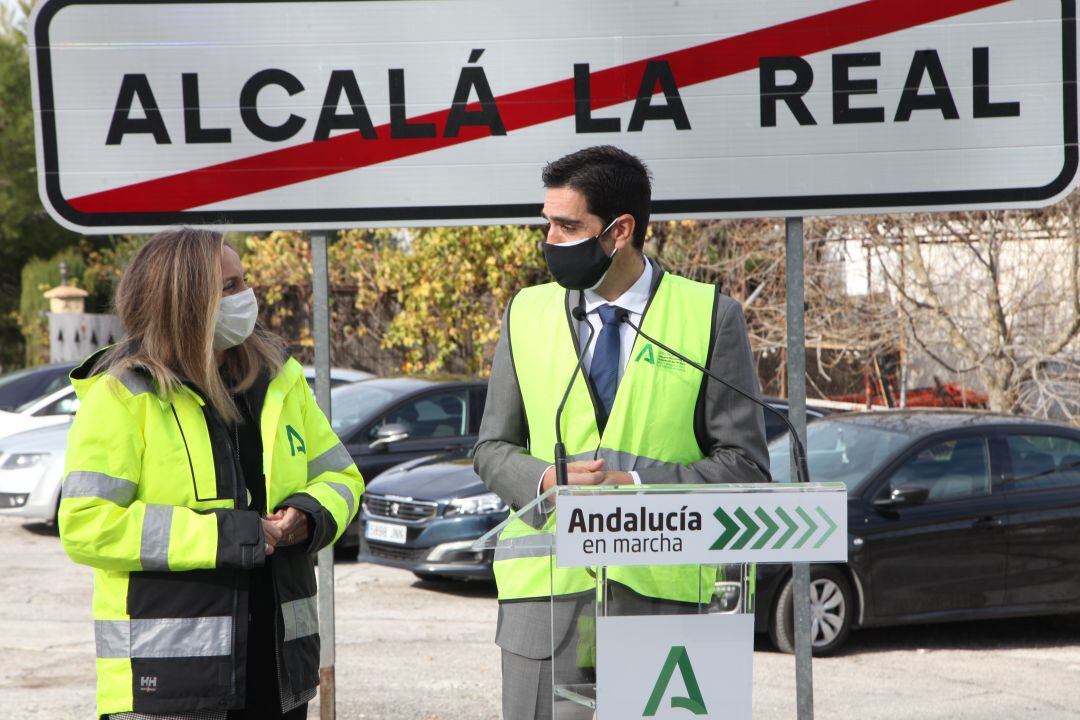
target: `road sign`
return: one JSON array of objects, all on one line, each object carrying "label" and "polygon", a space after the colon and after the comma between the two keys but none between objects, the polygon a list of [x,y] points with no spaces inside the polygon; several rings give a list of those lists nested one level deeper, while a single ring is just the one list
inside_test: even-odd
[{"label": "road sign", "polygon": [[655,176],[654,215],[661,218],[1048,205],[1072,189],[1077,169],[1076,36],[1073,0],[787,0],[765,3],[736,0],[358,0],[247,2],[45,0],[32,16],[33,67],[41,196],[58,222],[85,231],[146,230],[175,223],[211,223],[258,229],[535,221],[541,203],[540,170],[545,162],[587,145],[613,143],[644,158]]}]

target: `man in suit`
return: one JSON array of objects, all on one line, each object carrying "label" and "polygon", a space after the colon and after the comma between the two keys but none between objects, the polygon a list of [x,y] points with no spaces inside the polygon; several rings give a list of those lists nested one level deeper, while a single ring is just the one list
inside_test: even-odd
[{"label": "man in suit", "polygon": [[[493,363],[486,408],[475,453],[475,467],[482,480],[516,511],[556,484],[553,454],[555,414],[582,348],[586,373],[576,377],[560,422],[569,459],[568,480],[572,485],[752,482],[770,480],[762,409],[638,336],[625,319],[747,392],[758,395],[759,387],[740,304],[709,286],[669,274],[642,253],[650,210],[651,186],[648,171],[639,159],[613,146],[586,148],[549,164],[542,172],[545,192],[543,215],[549,223],[544,253],[556,283],[527,288],[514,296],[505,313]],[[531,535],[552,531],[554,515],[541,512],[504,530],[494,559],[500,602],[496,642],[502,649],[504,720],[538,720],[552,717],[552,662],[562,682],[588,684],[587,661],[582,661],[579,623],[583,608],[595,602],[595,580],[583,569],[552,569],[551,558],[527,543]],[[623,607],[654,612],[676,611],[703,602],[697,568],[638,568],[609,577]]]}]

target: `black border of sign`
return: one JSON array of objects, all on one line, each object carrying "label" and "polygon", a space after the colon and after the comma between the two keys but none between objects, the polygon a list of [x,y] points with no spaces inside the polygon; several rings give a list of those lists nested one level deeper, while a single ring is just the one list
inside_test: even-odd
[{"label": "black border of sign", "polygon": [[[236,211],[189,211],[158,213],[83,213],[72,208],[60,194],[58,160],[48,36],[48,24],[59,11],[71,5],[138,4],[197,4],[235,0],[53,0],[40,10],[34,25],[46,193],[53,210],[76,226],[85,228],[165,226],[183,224],[242,225],[305,225],[423,221],[490,220],[538,216],[541,203],[405,207],[300,209]],[[1054,197],[1068,187],[1076,175],[1078,164],[1077,129],[1078,121],[1076,63],[1076,0],[1062,0],[1064,141],[1065,161],[1060,175],[1043,187],[926,192],[718,199],[657,200],[652,203],[653,214],[706,214],[711,213],[776,215],[812,211],[963,206],[1036,202]],[[268,0],[272,2],[292,2],[296,0]]]}]

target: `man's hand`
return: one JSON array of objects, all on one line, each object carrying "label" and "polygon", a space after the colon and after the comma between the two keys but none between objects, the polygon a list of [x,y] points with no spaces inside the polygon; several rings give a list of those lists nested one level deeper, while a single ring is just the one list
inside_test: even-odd
[{"label": "man's hand", "polygon": [[632,475],[627,472],[617,471],[601,472],[602,478],[600,484],[607,485],[634,485],[635,483]]},{"label": "man's hand", "polygon": [[278,544],[285,546],[301,543],[307,540],[309,531],[306,513],[292,507],[285,507],[266,517],[278,530],[281,539]]},{"label": "man's hand", "polygon": [[264,533],[264,551],[266,556],[272,555],[276,546],[280,541],[282,536],[282,532],[279,526],[269,518],[262,518],[261,520]]},{"label": "man's hand", "polygon": [[[567,464],[568,485],[596,485],[602,483],[605,475],[612,474],[601,472],[605,461],[602,459],[590,461],[572,461]],[[541,491],[545,492],[556,484],[556,475],[554,466],[546,471],[541,484]]]}]

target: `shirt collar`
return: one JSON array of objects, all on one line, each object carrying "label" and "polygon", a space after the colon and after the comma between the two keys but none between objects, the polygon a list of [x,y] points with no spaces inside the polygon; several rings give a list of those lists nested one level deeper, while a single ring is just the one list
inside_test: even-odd
[{"label": "shirt collar", "polygon": [[634,314],[643,315],[649,300],[654,270],[649,260],[644,258],[644,271],[630,288],[619,297],[613,300],[609,301],[590,290],[584,290],[584,305],[586,313],[592,313],[600,306],[606,304],[616,305]]}]

